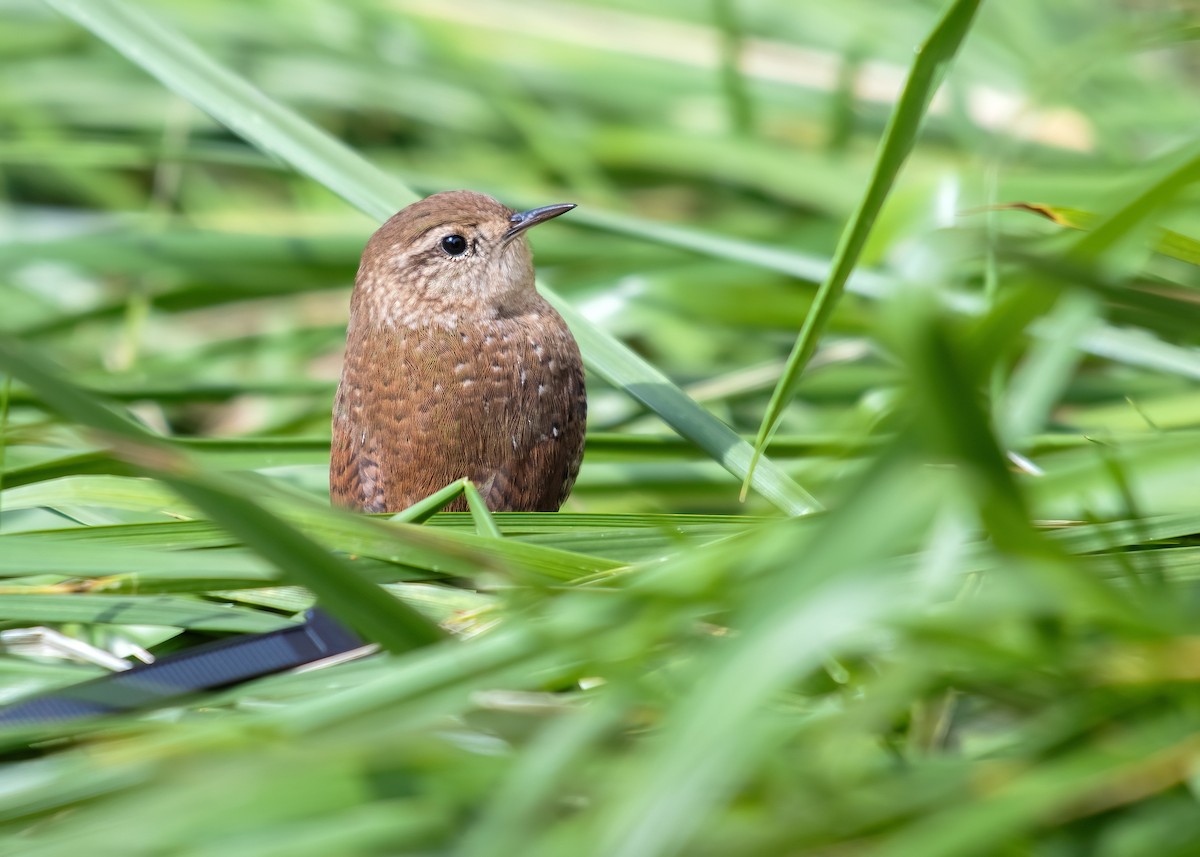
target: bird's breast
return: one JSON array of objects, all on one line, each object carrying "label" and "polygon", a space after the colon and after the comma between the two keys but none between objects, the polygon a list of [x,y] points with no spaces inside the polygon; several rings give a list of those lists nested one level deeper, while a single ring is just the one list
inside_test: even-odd
[{"label": "bird's breast", "polygon": [[573,480],[581,456],[586,407],[582,369],[578,348],[561,318],[547,307],[548,314],[457,321],[453,326],[431,325],[397,329],[375,328],[369,336],[350,336],[335,418],[335,449],[345,449],[344,457],[371,464],[365,475],[378,484],[383,508],[400,509],[459,478],[470,478],[481,487],[493,508],[557,508]]}]

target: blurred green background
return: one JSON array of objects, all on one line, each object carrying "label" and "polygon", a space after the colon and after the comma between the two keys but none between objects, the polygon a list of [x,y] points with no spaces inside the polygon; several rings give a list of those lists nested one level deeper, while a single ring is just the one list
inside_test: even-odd
[{"label": "blurred green background", "polygon": [[[322,671],[266,679],[149,716],[0,734],[0,850],[16,854],[580,854],[1181,855],[1198,853],[1200,474],[1200,215],[1200,5],[1184,0],[701,2],[430,0],[131,2],[0,0],[0,630],[42,624],[119,652],[131,642],[164,654],[225,633],[258,631],[292,622],[317,594],[349,622],[385,622],[394,595],[457,636],[410,652],[399,630],[388,654]],[[520,208],[574,201],[580,208],[531,236],[540,279],[568,305],[589,366],[588,450],[576,490],[560,515],[439,515],[408,524],[339,514],[325,508],[330,411],[357,257],[379,220],[419,195],[465,186]],[[0,656],[0,702],[99,674],[91,666],[14,651]],[[738,493],[773,390],[790,377],[777,428],[746,501]],[[807,367],[786,364],[823,280],[831,299]],[[930,103],[900,95],[921,56],[949,74]],[[843,236],[851,223],[865,242],[857,259]],[[924,113],[919,139],[902,168],[906,138]],[[852,265],[843,297],[830,269]],[[362,576],[391,594],[361,596]]]}]

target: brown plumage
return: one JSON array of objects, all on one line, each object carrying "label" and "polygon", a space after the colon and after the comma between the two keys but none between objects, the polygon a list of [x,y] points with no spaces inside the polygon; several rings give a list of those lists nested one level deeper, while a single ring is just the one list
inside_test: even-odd
[{"label": "brown plumage", "polygon": [[[334,404],[330,489],[334,504],[371,512],[399,511],[461,477],[471,478],[492,510],[555,511],[561,506],[575,481],[582,456],[586,411],[583,371],[578,347],[561,316],[537,293],[525,229],[570,210],[574,205],[558,205],[517,213],[482,193],[454,191],[433,195],[398,212],[368,240],[352,294],[345,362]],[[465,509],[461,499],[449,508]]]}]

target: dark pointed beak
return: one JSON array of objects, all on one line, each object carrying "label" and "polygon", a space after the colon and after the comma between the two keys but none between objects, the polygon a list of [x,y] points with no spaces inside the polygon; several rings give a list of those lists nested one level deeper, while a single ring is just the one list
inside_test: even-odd
[{"label": "dark pointed beak", "polygon": [[503,234],[503,243],[507,243],[527,229],[565,213],[576,207],[574,203],[564,203],[545,206],[522,212],[515,213],[510,217],[511,227]]}]

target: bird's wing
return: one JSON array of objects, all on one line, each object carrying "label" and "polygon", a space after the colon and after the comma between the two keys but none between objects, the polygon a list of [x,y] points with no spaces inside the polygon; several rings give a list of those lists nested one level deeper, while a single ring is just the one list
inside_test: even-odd
[{"label": "bird's wing", "polygon": [[352,393],[339,389],[335,402],[332,432],[330,471],[330,489],[332,502],[336,505],[369,512],[384,511],[385,490],[382,477],[377,433],[370,428],[360,410],[357,414],[346,404]]}]

